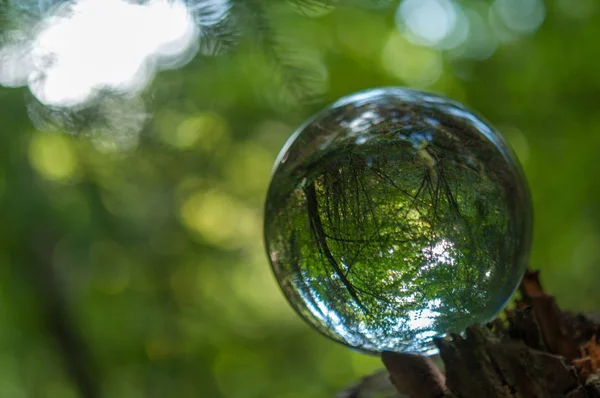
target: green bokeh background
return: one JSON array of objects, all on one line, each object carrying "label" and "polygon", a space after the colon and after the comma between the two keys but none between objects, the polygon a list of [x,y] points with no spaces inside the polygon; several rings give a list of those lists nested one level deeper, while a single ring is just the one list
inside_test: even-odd
[{"label": "green bokeh background", "polygon": [[317,17],[305,17],[281,3],[268,3],[276,33],[298,50],[300,65],[319,71],[311,89],[323,95],[311,105],[295,106],[268,59],[242,36],[237,49],[217,57],[199,55],[184,68],[158,74],[149,88],[152,116],[135,148],[113,149],[83,135],[36,130],[28,114],[26,89],[0,88],[0,397],[33,397],[64,398],[81,396],[66,367],[57,338],[57,309],[67,308],[70,329],[79,334],[91,363],[87,369],[103,398],[182,397],[282,398],[327,397],[381,366],[377,358],[357,354],[321,336],[300,320],[284,300],[271,273],[262,243],[262,207],[274,158],[289,135],[311,113],[345,94],[375,86],[400,85],[441,92],[480,112],[504,133],[522,162],[530,184],[535,210],[535,228],[531,267],[542,270],[543,283],[565,309],[597,311],[600,293],[596,276],[600,267],[600,45],[600,9],[594,0],[546,0],[544,23],[534,32],[515,32],[505,27],[485,28],[495,20],[488,1],[463,1],[456,3],[482,26],[469,32],[472,45],[446,51],[410,43],[393,22],[396,4],[380,9],[344,4]]}]

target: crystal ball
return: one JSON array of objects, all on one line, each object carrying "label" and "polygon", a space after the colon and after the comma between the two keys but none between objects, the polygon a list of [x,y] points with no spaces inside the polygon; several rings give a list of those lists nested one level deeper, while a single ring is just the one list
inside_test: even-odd
[{"label": "crystal ball", "polygon": [[450,333],[461,333],[468,325],[488,323],[503,308],[517,287],[526,269],[532,235],[532,207],[528,187],[520,164],[502,136],[488,123],[459,103],[439,95],[400,88],[381,88],[358,93],[342,98],[304,123],[286,143],[276,162],[267,196],[265,211],[265,245],[275,276],[286,298],[299,315],[326,336],[363,352],[376,353],[387,351],[427,354],[435,352],[434,338]]}]

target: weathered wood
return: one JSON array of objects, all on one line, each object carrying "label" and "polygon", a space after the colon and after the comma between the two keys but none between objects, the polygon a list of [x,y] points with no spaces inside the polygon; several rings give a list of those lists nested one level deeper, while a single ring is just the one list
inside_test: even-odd
[{"label": "weathered wood", "polygon": [[398,391],[407,396],[412,397],[430,398],[451,397],[447,390],[444,375],[431,358],[417,355],[382,352],[382,360],[389,372],[391,381]]},{"label": "weathered wood", "polygon": [[561,311],[554,298],[543,290],[537,272],[528,272],[524,278],[519,289],[521,296],[515,303],[515,308],[507,309],[504,316],[486,326],[471,326],[461,335],[451,335],[435,341],[445,368],[445,373],[441,372],[430,358],[408,354],[382,353],[382,360],[387,369],[391,383],[401,395],[413,398],[478,398],[482,397],[499,398],[600,398],[600,323],[583,315]]},{"label": "weathered wood", "polygon": [[446,365],[447,388],[459,397],[488,397],[492,398],[533,397],[539,398],[552,397],[562,397],[580,387],[575,368],[567,363],[564,357],[533,349],[525,345],[522,341],[497,339],[490,330],[477,326],[471,326],[466,333],[466,337],[454,336],[436,341],[442,359]]},{"label": "weathered wood", "polygon": [[571,361],[577,357],[578,349],[572,335],[568,334],[564,319],[554,297],[546,293],[543,289],[539,280],[539,272],[528,272],[524,277],[520,286],[522,298],[518,303],[519,306],[531,308],[549,352],[555,353],[563,356]]}]

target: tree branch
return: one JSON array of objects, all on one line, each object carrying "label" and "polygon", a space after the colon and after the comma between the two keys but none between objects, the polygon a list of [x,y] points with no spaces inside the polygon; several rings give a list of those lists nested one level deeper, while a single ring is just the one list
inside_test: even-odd
[{"label": "tree branch", "polygon": [[597,338],[600,334],[600,324],[587,317],[560,310],[554,298],[543,290],[537,272],[528,272],[521,283],[520,290],[522,297],[516,303],[516,307],[505,311],[505,320],[498,319],[487,326],[470,326],[463,335],[452,335],[435,340],[445,369],[444,375],[430,358],[416,355],[383,352],[382,358],[392,384],[399,394],[413,398],[454,397],[467,398],[541,398],[554,397],[583,398],[600,397],[600,345]]}]

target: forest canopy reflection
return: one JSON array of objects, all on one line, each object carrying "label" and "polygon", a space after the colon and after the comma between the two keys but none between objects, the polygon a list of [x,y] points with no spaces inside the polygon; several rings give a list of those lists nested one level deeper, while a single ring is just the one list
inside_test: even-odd
[{"label": "forest canopy reflection", "polygon": [[499,311],[515,289],[524,270],[530,244],[531,224],[531,206],[527,187],[518,164],[501,137],[482,121],[458,104],[438,96],[394,88],[369,91],[345,98],[318,115],[299,130],[282,153],[271,183],[266,208],[265,229],[267,248],[276,275],[287,298],[300,314],[323,333],[343,343],[368,352],[389,351],[429,352],[433,349],[432,338],[450,332],[461,332],[468,324],[488,322]]}]

